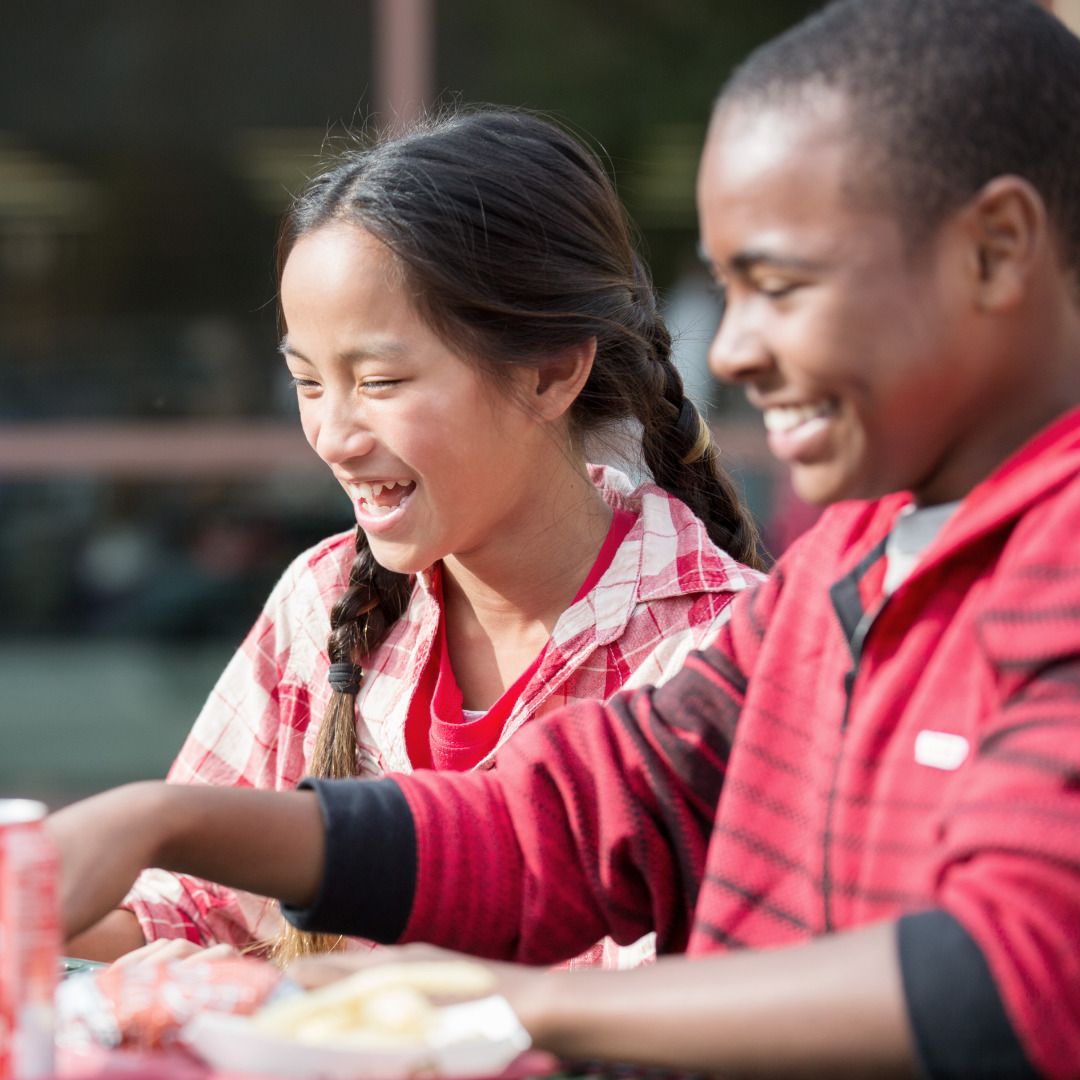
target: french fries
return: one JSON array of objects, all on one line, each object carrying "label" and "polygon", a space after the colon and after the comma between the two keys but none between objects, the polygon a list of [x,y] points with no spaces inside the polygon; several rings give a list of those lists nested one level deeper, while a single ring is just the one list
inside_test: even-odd
[{"label": "french fries", "polygon": [[440,999],[466,999],[487,996],[495,990],[494,977],[483,967],[463,960],[407,964],[389,963],[364,969],[337,982],[267,1005],[253,1016],[251,1022],[261,1030],[315,1044],[329,1043],[367,1046],[422,1042],[434,1024]]}]

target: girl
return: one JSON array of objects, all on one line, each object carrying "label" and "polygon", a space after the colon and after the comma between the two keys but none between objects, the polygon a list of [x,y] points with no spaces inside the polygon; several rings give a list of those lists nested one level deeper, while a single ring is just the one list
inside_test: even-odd
[{"label": "girl", "polygon": [[[372,777],[386,770],[487,768],[514,730],[572,700],[608,697],[622,686],[663,681],[724,622],[732,595],[754,580],[761,561],[754,525],[722,471],[705,423],[684,395],[647,272],[635,253],[625,213],[598,159],[558,127],[527,114],[487,111],[444,120],[345,158],[300,196],[284,221],[278,259],[283,355],[295,382],[304,434],[348,494],[358,526],[302,554],[287,571],[199,717],[169,775],[176,782],[291,790],[304,775]],[[281,929],[275,904],[196,879],[153,871],[144,874],[121,908],[67,946],[74,955],[107,959],[164,936],[247,946],[272,939],[282,959],[334,945]],[[589,465],[589,451],[634,429],[651,482],[635,486],[618,470]]]}]

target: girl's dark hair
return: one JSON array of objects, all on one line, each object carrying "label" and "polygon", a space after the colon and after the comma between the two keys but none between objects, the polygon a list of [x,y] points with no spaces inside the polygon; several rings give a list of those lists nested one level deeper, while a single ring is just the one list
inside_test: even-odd
[{"label": "girl's dark hair", "polygon": [[[440,337],[498,381],[512,365],[544,366],[566,348],[597,340],[592,372],[569,413],[572,434],[577,441],[619,421],[639,421],[642,457],[657,484],[690,506],[716,544],[748,566],[763,566],[756,527],[722,468],[705,422],[685,395],[647,269],[635,252],[630,222],[609,178],[596,156],[560,127],[528,113],[488,110],[426,122],[403,135],[345,155],[301,194],[284,219],[278,247],[278,276],[297,240],[331,221],[355,224],[385,245],[396,262],[421,316]],[[410,593],[408,579],[378,566],[360,529],[347,592],[333,608],[328,649],[331,662],[364,660],[403,612]],[[353,776],[356,772],[355,695],[335,691],[309,769],[316,775]]]}]

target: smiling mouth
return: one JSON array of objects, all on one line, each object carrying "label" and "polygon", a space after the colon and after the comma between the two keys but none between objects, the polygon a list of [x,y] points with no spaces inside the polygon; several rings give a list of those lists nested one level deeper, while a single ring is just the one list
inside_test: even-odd
[{"label": "smiling mouth", "polygon": [[393,480],[382,482],[357,482],[349,485],[349,491],[355,503],[367,513],[375,517],[388,515],[399,508],[415,489],[415,482],[401,480]]},{"label": "smiling mouth", "polygon": [[764,426],[769,433],[786,434],[813,420],[826,419],[836,413],[836,406],[827,400],[808,404],[769,407],[763,410]]}]

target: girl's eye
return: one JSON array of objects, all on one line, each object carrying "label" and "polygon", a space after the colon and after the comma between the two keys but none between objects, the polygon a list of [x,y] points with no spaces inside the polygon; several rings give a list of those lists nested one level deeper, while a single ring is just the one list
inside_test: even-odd
[{"label": "girl's eye", "polygon": [[377,392],[387,390],[400,384],[401,380],[393,379],[367,379],[362,382],[361,386],[366,391]]},{"label": "girl's eye", "polygon": [[289,385],[298,390],[317,388],[318,384],[313,380],[295,376],[289,377]]}]

